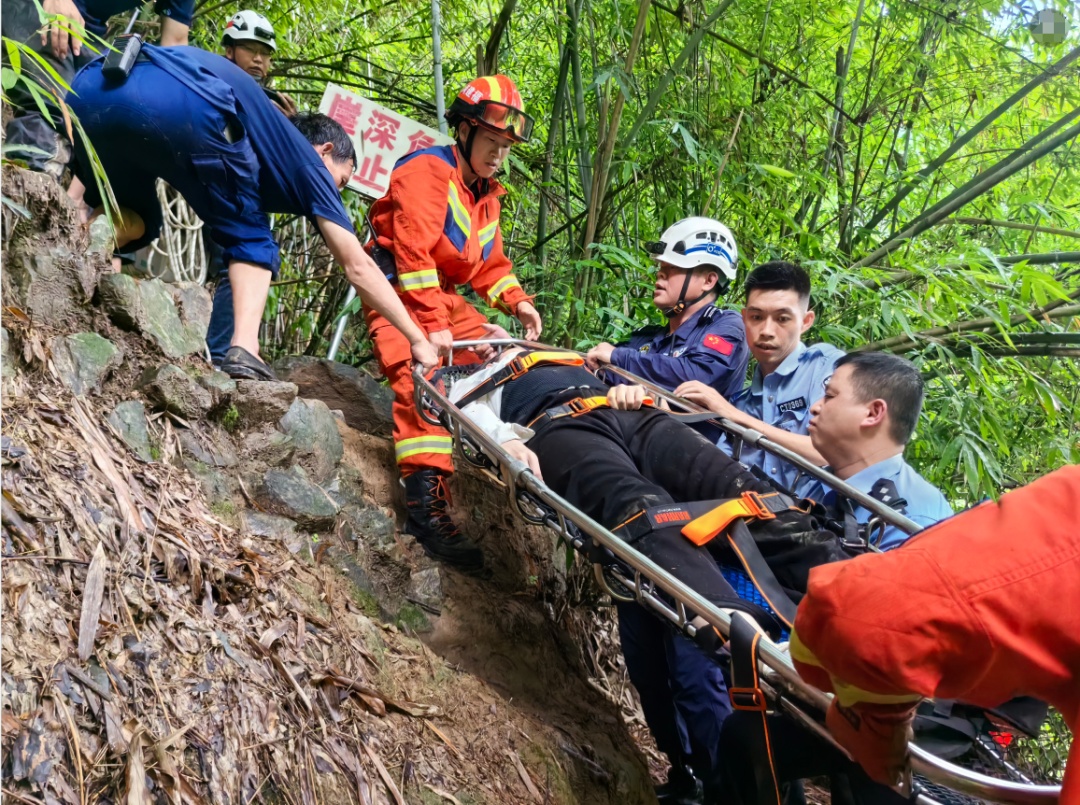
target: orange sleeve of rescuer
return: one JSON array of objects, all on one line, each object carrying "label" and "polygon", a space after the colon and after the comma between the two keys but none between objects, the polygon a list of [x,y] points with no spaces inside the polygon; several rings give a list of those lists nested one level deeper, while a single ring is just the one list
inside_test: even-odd
[{"label": "orange sleeve of rescuer", "polygon": [[398,288],[403,302],[426,332],[448,329],[450,324],[444,307],[441,303],[440,276],[434,254],[443,232],[447,204],[446,191],[451,169],[442,161],[434,157],[421,156],[393,171],[387,196],[379,203],[388,203],[392,229],[392,243],[390,247],[394,255],[398,274]]},{"label": "orange sleeve of rescuer", "polygon": [[807,593],[798,610],[791,651],[800,673],[815,686],[835,690],[842,705],[896,702],[906,694],[962,700],[991,707],[1018,695],[1030,695],[1050,702],[1072,720],[1080,715],[1080,547],[1080,467],[1071,466],[933,526],[897,550],[816,568],[811,573]]},{"label": "orange sleeve of rescuer", "polygon": [[[490,306],[515,314],[518,302],[531,301],[533,297],[526,293],[512,272],[513,267],[504,250],[501,228],[496,222],[493,247],[491,252],[471,281],[472,287]],[[487,203],[495,205],[495,214],[492,220],[498,221],[499,203],[495,198]]]}]

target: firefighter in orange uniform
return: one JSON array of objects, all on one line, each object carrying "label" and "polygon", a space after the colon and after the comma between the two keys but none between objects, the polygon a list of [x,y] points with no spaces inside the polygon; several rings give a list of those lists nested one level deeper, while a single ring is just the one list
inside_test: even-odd
[{"label": "firefighter in orange uniform", "polygon": [[[826,718],[830,730],[874,780],[893,785],[903,769],[911,720],[921,696],[956,700],[991,708],[1019,695],[1033,696],[1057,707],[1076,736],[1080,718],[1080,466],[1070,466],[929,528],[896,550],[815,568],[797,615],[790,653],[801,675],[814,686],[838,694]],[[1073,743],[1059,803],[1080,805],[1080,744]]]},{"label": "firefighter in orange uniform", "polygon": [[[490,305],[514,315],[523,325],[527,339],[537,339],[542,329],[540,316],[514,275],[504,251],[499,223],[500,201],[505,189],[494,179],[513,144],[529,142],[534,121],[524,113],[522,99],[513,81],[501,75],[472,80],[458,95],[445,116],[456,131],[456,144],[422,149],[399,160],[392,173],[388,193],[371,207],[371,220],[376,237],[367,248],[394,283],[407,310],[443,356],[450,356],[452,341],[487,338],[504,334],[457,293],[457,286],[468,284]],[[364,309],[379,365],[394,390],[394,434],[396,459],[405,483],[408,518],[405,530],[415,537],[428,555],[466,571],[478,571],[484,566],[479,548],[459,531],[449,516],[446,477],[453,472],[451,435],[445,430],[425,423],[414,408],[411,357],[408,342],[376,311]],[[473,353],[458,351],[454,362],[476,361]]]}]

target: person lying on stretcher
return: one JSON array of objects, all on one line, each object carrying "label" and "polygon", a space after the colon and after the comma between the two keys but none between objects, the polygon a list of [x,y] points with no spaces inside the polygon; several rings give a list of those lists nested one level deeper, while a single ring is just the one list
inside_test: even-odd
[{"label": "person lying on stretcher", "polygon": [[743,607],[706,546],[710,533],[684,534],[691,519],[714,535],[722,530],[715,518],[694,519],[680,503],[734,499],[735,516],[749,514],[746,506],[768,507],[769,529],[790,534],[817,533],[817,522],[767,482],[759,479],[674,415],[651,406],[641,386],[609,386],[585,369],[581,358],[571,352],[511,350],[484,364],[476,372],[453,380],[453,370],[445,376],[449,399],[510,455],[522,461],[555,492],[716,605]]}]

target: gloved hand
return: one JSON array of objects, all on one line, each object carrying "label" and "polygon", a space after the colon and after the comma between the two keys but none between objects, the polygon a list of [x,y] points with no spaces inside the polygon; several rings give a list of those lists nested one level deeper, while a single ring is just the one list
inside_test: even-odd
[{"label": "gloved hand", "polygon": [[912,735],[912,722],[918,702],[898,704],[883,704],[861,703],[848,707],[842,707],[834,700],[826,715],[826,726],[839,743],[846,749],[873,780],[891,786],[899,781],[906,763],[908,742]]}]

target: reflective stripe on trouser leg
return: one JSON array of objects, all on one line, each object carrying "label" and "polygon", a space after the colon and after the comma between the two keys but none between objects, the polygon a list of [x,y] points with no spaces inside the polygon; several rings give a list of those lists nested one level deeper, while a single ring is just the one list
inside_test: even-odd
[{"label": "reflective stripe on trouser leg", "polygon": [[436,455],[451,455],[453,450],[452,436],[429,435],[405,439],[395,442],[395,458],[399,464],[413,457],[427,454]]},{"label": "reflective stripe on trouser leg", "polygon": [[[421,469],[435,469],[447,474],[453,473],[452,442],[450,434],[443,428],[430,425],[418,415],[414,402],[414,385],[410,366],[411,352],[408,340],[381,316],[367,308],[366,316],[377,359],[394,392],[393,415],[394,424],[393,431],[396,459],[402,476],[407,476]],[[485,318],[456,293],[442,293],[440,301],[447,313],[453,338],[458,340],[484,338]],[[475,353],[459,351],[454,354],[457,361],[477,360]]]}]

